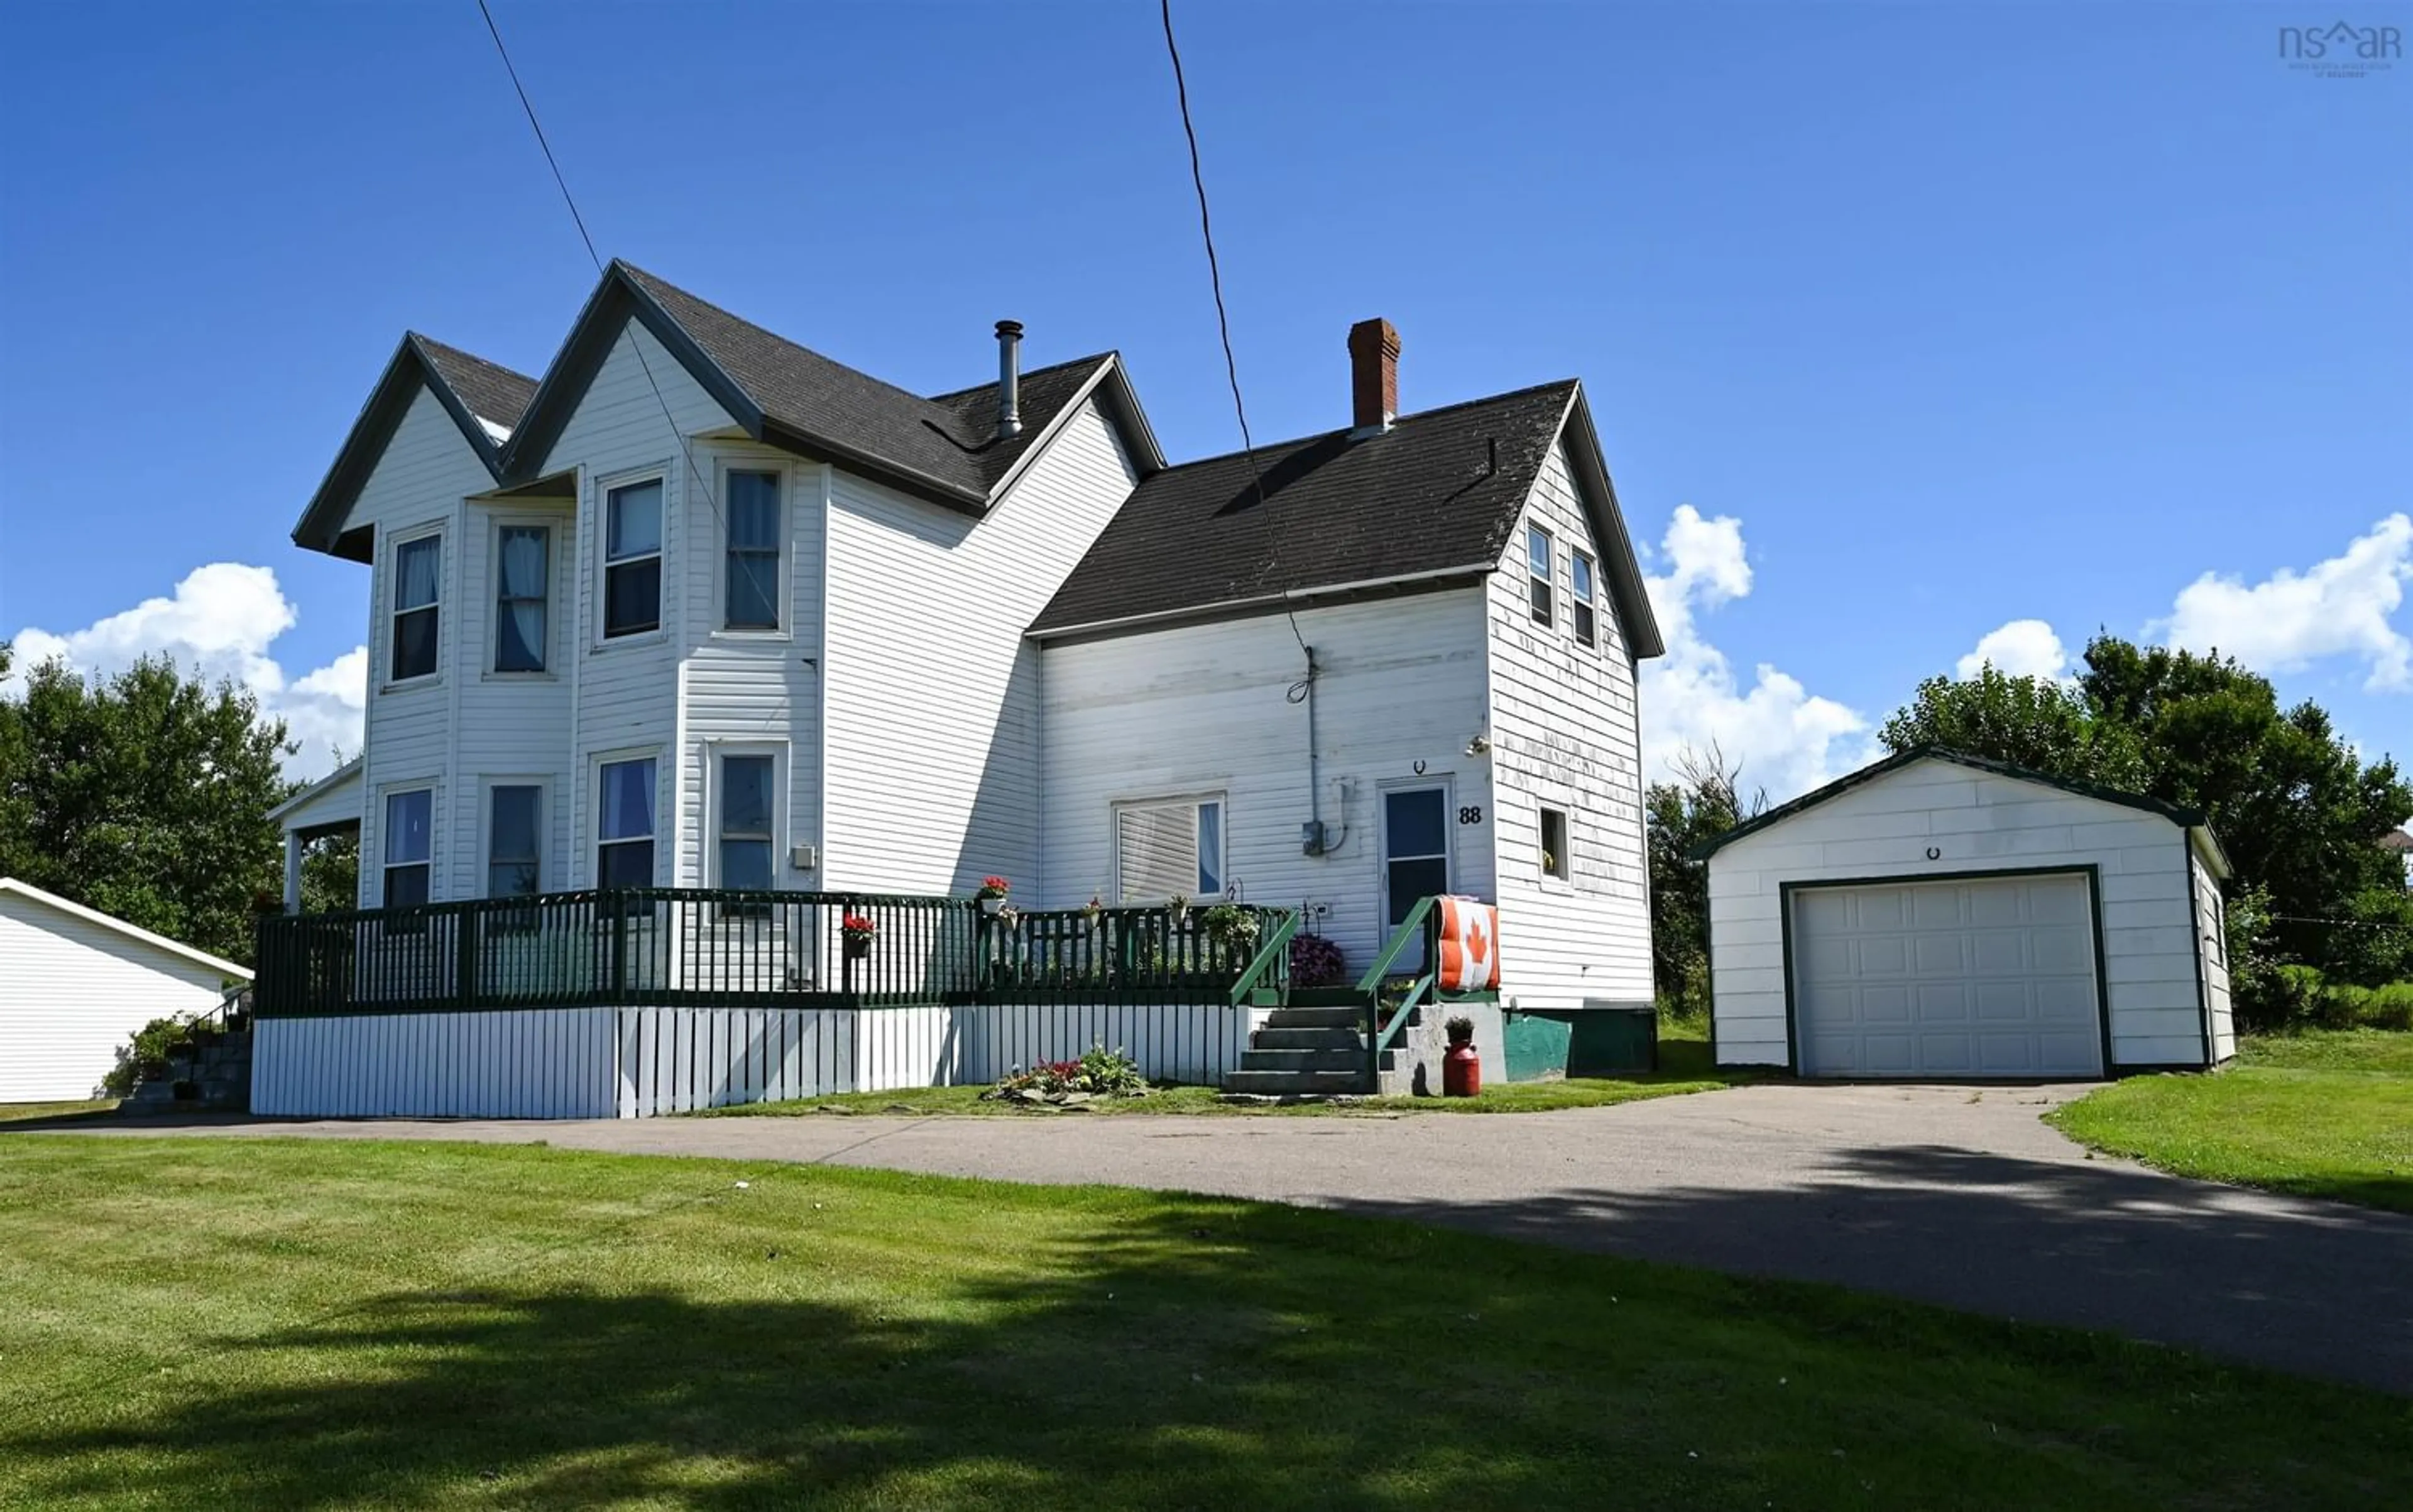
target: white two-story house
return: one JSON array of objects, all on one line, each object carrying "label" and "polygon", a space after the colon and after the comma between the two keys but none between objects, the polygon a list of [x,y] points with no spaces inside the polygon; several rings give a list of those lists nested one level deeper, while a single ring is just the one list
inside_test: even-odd
[{"label": "white two-story house", "polygon": [[1223,897],[1292,908],[1361,964],[1417,897],[1450,892],[1499,904],[1503,1001],[1548,1010],[1649,1002],[1651,988],[1636,669],[1662,647],[1580,384],[1573,380],[1399,414],[1397,335],[1381,320],[1352,331],[1349,423],[1242,454],[1169,466],[1115,353],[1020,371],[1018,325],[999,324],[997,380],[928,397],[881,383],[615,261],[540,381],[414,334],[403,341],[293,533],[298,544],[368,567],[370,694],[362,756],[281,811],[290,838],[358,825],[363,908],[619,886],[960,895],[1001,874],[1026,907]]}]

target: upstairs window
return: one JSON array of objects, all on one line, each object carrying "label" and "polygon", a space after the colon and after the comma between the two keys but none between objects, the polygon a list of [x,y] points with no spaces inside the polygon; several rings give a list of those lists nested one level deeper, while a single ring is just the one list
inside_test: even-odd
[{"label": "upstairs window", "polygon": [[541,789],[534,785],[494,786],[490,797],[488,897],[533,897],[540,891]]},{"label": "upstairs window", "polygon": [[774,767],[772,756],[762,754],[726,754],[720,760],[718,872],[721,888],[742,891],[768,891],[774,886]]},{"label": "upstairs window", "polygon": [[1152,903],[1178,896],[1195,898],[1219,897],[1225,890],[1223,801],[1219,797],[1121,805],[1116,808],[1118,896],[1123,904]]},{"label": "upstairs window", "polygon": [[1596,619],[1593,561],[1581,550],[1571,553],[1571,613],[1576,638],[1583,646],[1596,645]]},{"label": "upstairs window", "polygon": [[1528,531],[1529,575],[1531,598],[1531,616],[1534,623],[1547,627],[1553,623],[1553,574],[1554,548],[1552,539],[1547,531],[1538,526],[1531,526]]},{"label": "upstairs window", "polygon": [[429,536],[402,542],[395,549],[391,655],[391,680],[396,682],[432,675],[437,671],[441,553],[441,536]]},{"label": "upstairs window", "polygon": [[608,639],[652,631],[660,626],[663,482],[658,479],[609,490],[606,497],[603,637]]},{"label": "upstairs window", "polygon": [[776,630],[780,628],[781,514],[777,473],[759,471],[731,471],[726,479],[728,511],[723,628],[731,630]]},{"label": "upstairs window", "polygon": [[1568,815],[1564,809],[1545,807],[1540,809],[1541,854],[1540,859],[1543,875],[1563,881],[1571,877],[1570,843]]},{"label": "upstairs window", "polygon": [[599,782],[600,803],[596,885],[601,888],[626,888],[652,886],[655,874],[656,761],[651,758],[602,763]]},{"label": "upstairs window", "polygon": [[499,529],[497,541],[497,595],[495,671],[501,673],[540,673],[546,670],[548,645],[548,595],[551,533],[549,527],[508,526]]},{"label": "upstairs window", "polygon": [[432,858],[432,789],[420,789],[388,794],[382,840],[384,862],[381,902],[387,908],[417,907],[428,903],[431,894]]}]

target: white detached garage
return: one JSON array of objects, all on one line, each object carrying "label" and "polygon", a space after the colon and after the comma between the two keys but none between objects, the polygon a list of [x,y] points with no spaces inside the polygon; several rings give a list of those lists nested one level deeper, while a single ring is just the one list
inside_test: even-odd
[{"label": "white detached garage", "polygon": [[2234,1054],[2219,884],[2229,867],[2201,817],[2153,799],[2074,783],[1958,752],[1924,748],[1887,759],[1741,824],[1702,851],[1708,861],[1713,1045],[1719,1065],[1781,1065],[1803,1076],[1929,1079],[2091,1078],[2134,1070],[2209,1067]]},{"label": "white detached garage", "polygon": [[90,1098],[116,1062],[116,1050],[154,1018],[204,1013],[216,1005],[226,984],[251,980],[245,969],[10,878],[0,878],[0,1103],[64,1101]]}]

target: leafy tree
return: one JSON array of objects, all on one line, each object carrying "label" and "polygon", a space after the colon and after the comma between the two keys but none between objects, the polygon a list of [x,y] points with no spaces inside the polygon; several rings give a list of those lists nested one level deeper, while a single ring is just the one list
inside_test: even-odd
[{"label": "leafy tree", "polygon": [[1707,867],[1691,859],[1694,849],[1767,808],[1765,792],[1755,792],[1746,803],[1739,791],[1739,765],[1729,765],[1714,743],[1706,753],[1687,749],[1673,763],[1679,780],[1651,784],[1645,795],[1646,845],[1650,885],[1654,987],[1657,996],[1680,1014],[1697,1014],[1708,1010]]},{"label": "leafy tree", "polygon": [[358,907],[359,836],[355,833],[325,837],[306,843],[303,860],[302,911],[306,913],[353,910]]},{"label": "leafy tree", "polygon": [[2376,842],[2413,813],[2413,788],[2390,758],[2366,764],[2335,732],[2326,712],[2309,701],[2283,710],[2272,683],[2228,658],[2139,645],[2103,634],[2089,644],[2076,687],[1985,671],[1977,679],[1931,679],[1880,734],[1894,750],[1931,741],[2060,776],[2122,787],[2204,812],[2235,867],[2232,899],[2255,894],[2271,960],[2314,965],[2347,982],[2376,982],[2407,969],[2407,952],[2392,949],[2403,892],[2401,862]]},{"label": "leafy tree", "polygon": [[229,683],[212,689],[162,660],[146,660],[115,676],[87,681],[56,660],[31,670],[22,699],[0,700],[0,875],[8,875],[239,963],[251,956],[255,898],[281,892],[281,839],[267,814],[291,789],[278,768],[287,735],[282,722],[261,723],[256,698]]},{"label": "leafy tree", "polygon": [[2134,737],[2124,727],[2099,719],[2082,691],[2050,678],[2011,675],[1987,664],[1971,679],[1932,677],[1919,685],[1910,704],[1891,716],[1879,734],[1888,749],[1898,752],[1922,745],[1940,746],[2070,778],[2135,791],[2141,786],[2145,769]]}]

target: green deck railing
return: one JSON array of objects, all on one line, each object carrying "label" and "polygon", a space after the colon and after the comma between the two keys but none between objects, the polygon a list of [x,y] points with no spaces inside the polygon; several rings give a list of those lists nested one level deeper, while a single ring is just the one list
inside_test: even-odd
[{"label": "green deck railing", "polygon": [[[1500,995],[1488,989],[1464,993],[1440,991],[1439,897],[1421,898],[1397,926],[1369,969],[1358,979],[1357,989],[1366,996],[1369,1085],[1379,1088],[1382,1059],[1423,1004],[1496,1002]],[[1401,974],[1410,978],[1396,1005],[1383,1002],[1384,987]],[[1413,968],[1403,972],[1396,970],[1412,946],[1417,947]]]},{"label": "green deck railing", "polygon": [[[268,915],[259,919],[254,1010],[262,1017],[573,1006],[863,1006],[1009,1001],[1074,1005],[1144,1001],[1236,1003],[1236,983],[1287,983],[1287,954],[1266,965],[1266,941],[1295,927],[1291,911],[1239,907],[1235,914],[1192,908],[985,912],[968,897],[650,888],[577,892],[296,916]],[[870,923],[868,934],[846,929],[849,918]]]}]

